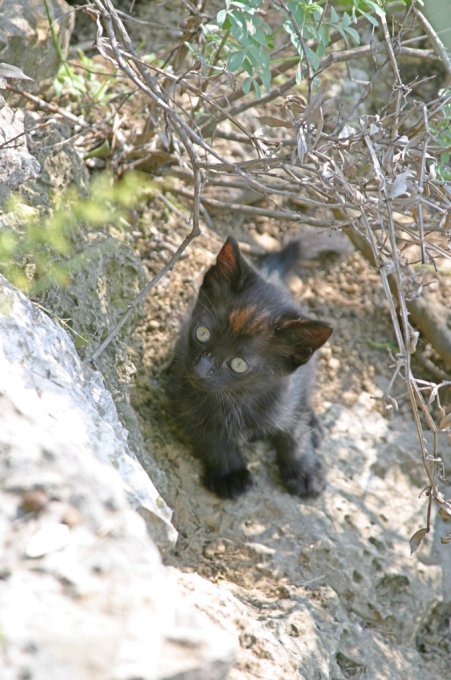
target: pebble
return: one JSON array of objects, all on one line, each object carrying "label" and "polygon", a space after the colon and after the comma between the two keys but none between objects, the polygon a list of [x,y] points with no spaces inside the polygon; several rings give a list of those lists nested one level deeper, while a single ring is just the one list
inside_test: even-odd
[{"label": "pebble", "polygon": [[148,323],[148,327],[153,330],[158,330],[160,327],[160,323],[159,321],[155,319],[151,319]]},{"label": "pebble", "polygon": [[203,552],[204,557],[208,559],[212,559],[219,555],[226,553],[226,545],[222,542],[211,542],[204,547]]},{"label": "pebble", "polygon": [[357,400],[357,398],[356,394],[352,391],[344,391],[341,396],[340,400],[343,405],[347,407],[351,407]]},{"label": "pebble", "polygon": [[35,533],[27,544],[25,551],[25,555],[29,558],[38,558],[61,549],[65,547],[69,541],[70,533],[69,527],[65,524],[58,523],[45,525]]},{"label": "pebble", "polygon": [[68,505],[63,514],[62,519],[62,523],[70,527],[74,527],[78,525],[82,522],[82,516],[79,510],[73,505]]},{"label": "pebble", "polygon": [[32,490],[34,491],[29,491],[23,494],[20,504],[20,508],[25,512],[38,512],[44,509],[49,502],[49,498],[45,492],[40,490]]}]

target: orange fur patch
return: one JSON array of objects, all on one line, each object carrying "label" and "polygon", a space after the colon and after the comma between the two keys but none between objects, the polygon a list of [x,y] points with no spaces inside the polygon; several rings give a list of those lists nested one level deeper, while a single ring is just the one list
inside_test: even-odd
[{"label": "orange fur patch", "polygon": [[229,325],[232,331],[236,333],[245,332],[251,334],[264,329],[266,325],[267,314],[255,315],[257,309],[253,306],[249,306],[241,308],[232,311],[229,316]]},{"label": "orange fur patch", "polygon": [[236,257],[233,248],[232,244],[227,240],[222,247],[220,252],[217,257],[217,264],[222,268],[226,267],[232,269],[236,264]]}]

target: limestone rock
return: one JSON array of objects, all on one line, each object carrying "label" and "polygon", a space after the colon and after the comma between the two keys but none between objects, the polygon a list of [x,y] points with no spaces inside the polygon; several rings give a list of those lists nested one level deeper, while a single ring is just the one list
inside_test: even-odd
[{"label": "limestone rock", "polygon": [[[64,331],[12,287],[5,279],[1,279],[0,303],[0,391],[25,415],[33,415],[42,426],[42,438],[37,440],[44,446],[48,435],[64,449],[70,443],[80,450],[93,454],[100,460],[114,465],[120,473],[131,502],[144,516],[156,540],[163,544],[174,542],[176,533],[170,522],[170,511],[139,464],[127,441],[127,434],[119,421],[111,395],[104,389],[102,375],[83,366],[70,339]],[[22,481],[23,491],[28,490],[26,483],[26,469]]]},{"label": "limestone rock", "polygon": [[89,181],[89,174],[84,162],[74,146],[66,141],[71,135],[70,127],[61,122],[54,122],[50,125],[40,126],[42,122],[42,114],[26,110],[24,119],[26,128],[33,130],[28,143],[30,151],[39,163],[41,170],[39,174],[26,182],[21,189],[21,194],[27,202],[35,207],[42,207],[46,210],[52,209],[56,197],[69,188],[77,191],[81,196],[86,195]]},{"label": "limestone rock", "polygon": [[[73,247],[72,257],[88,252],[95,246],[100,252],[86,264],[75,269],[70,287],[48,290],[41,302],[59,318],[70,318],[73,330],[90,342],[90,348],[115,325],[128,305],[145,283],[145,275],[142,264],[133,252],[133,237],[125,232],[111,235],[107,225],[90,230],[81,227],[72,235]],[[63,124],[55,124],[35,131],[30,140],[30,151],[39,162],[41,172],[21,185],[20,194],[27,204],[45,211],[53,210],[53,198],[69,188],[74,189],[83,197],[87,192],[89,177],[85,164],[71,144],[64,143],[71,131]],[[162,494],[166,488],[166,477],[150,456],[142,437],[136,415],[129,405],[128,387],[135,370],[129,356],[128,339],[134,328],[132,320],[99,359],[98,366],[104,378],[107,388],[114,398],[119,417],[129,434],[129,442],[140,462]],[[25,116],[26,126],[35,129],[40,119],[36,114],[27,112]],[[0,229],[2,223],[17,220],[12,213],[8,213],[0,218]]]},{"label": "limestone rock", "polygon": [[[49,23],[42,0],[3,0],[0,5],[0,61],[20,67],[25,74],[34,80],[34,89],[38,89],[39,83],[55,76],[59,66],[60,60],[52,40],[49,28]],[[70,38],[74,24],[74,15],[69,5],[63,0],[49,0],[48,4],[53,20],[52,26],[56,33],[63,53],[67,53]]]},{"label": "limestone rock", "polygon": [[[0,206],[4,204],[10,194],[27,180],[36,176],[40,170],[40,166],[38,162],[28,151],[26,136],[24,130],[24,116],[22,112],[10,108],[0,95]],[[1,9],[0,11],[0,26],[1,24]]]},{"label": "limestone rock", "polygon": [[218,626],[196,607],[186,588],[161,563],[159,554],[149,537],[143,520],[132,510],[124,492],[160,525],[160,532],[174,538],[168,511],[128,449],[126,434],[117,419],[112,399],[104,389],[100,375],[84,369],[68,336],[2,278],[0,292],[0,568],[0,627],[2,639],[1,680],[15,680],[21,676],[34,680],[131,680],[138,677],[144,680],[224,680],[236,654],[236,636]]}]

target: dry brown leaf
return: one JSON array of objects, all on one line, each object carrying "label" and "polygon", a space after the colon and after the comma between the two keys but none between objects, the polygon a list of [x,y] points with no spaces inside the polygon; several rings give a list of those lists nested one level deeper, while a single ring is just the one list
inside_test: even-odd
[{"label": "dry brown leaf", "polygon": [[259,116],[258,119],[261,124],[266,125],[272,127],[278,127],[291,128],[293,124],[288,121],[272,116]]},{"label": "dry brown leaf", "polygon": [[447,508],[443,507],[440,507],[439,512],[440,517],[445,521],[451,521],[451,510],[448,511]]},{"label": "dry brown leaf", "polygon": [[439,429],[441,430],[445,430],[450,427],[451,427],[451,413],[449,413],[442,418],[439,423]]},{"label": "dry brown leaf", "polygon": [[415,553],[421,544],[425,536],[428,532],[428,528],[421,528],[413,534],[410,540],[410,544],[411,556]]}]

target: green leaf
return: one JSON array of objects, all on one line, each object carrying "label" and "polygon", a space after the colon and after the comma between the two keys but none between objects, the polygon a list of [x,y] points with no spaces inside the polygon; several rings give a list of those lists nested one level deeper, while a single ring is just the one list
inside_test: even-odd
[{"label": "green leaf", "polygon": [[222,26],[227,18],[228,14],[227,9],[223,9],[218,12],[216,17],[216,21],[219,26]]},{"label": "green leaf", "polygon": [[261,74],[261,78],[263,85],[269,94],[271,82],[271,72],[269,68],[265,68],[262,72]]},{"label": "green leaf", "polygon": [[332,5],[330,8],[330,12],[331,16],[330,20],[332,24],[336,24],[339,23],[340,19],[340,17]]},{"label": "green leaf", "polygon": [[292,2],[288,3],[288,7],[293,14],[294,19],[299,26],[303,27],[305,20],[305,13],[303,5],[299,2]]},{"label": "green leaf", "polygon": [[306,52],[309,59],[311,66],[316,72],[319,68],[320,64],[320,59],[316,52],[314,51],[310,48],[306,46]]},{"label": "green leaf", "polygon": [[372,24],[373,26],[378,27],[379,25],[378,21],[373,16],[366,12],[361,11],[361,14],[366,18],[368,22]]},{"label": "green leaf", "polygon": [[252,79],[251,77],[247,77],[243,82],[243,84],[242,88],[244,93],[247,94],[249,93],[252,83]]},{"label": "green leaf", "polygon": [[250,77],[252,77],[254,72],[254,66],[252,62],[249,58],[247,55],[243,62],[242,66],[244,70],[248,73]]},{"label": "green leaf", "polygon": [[246,55],[243,51],[232,52],[229,56],[227,64],[228,70],[232,72],[238,70],[242,65]]},{"label": "green leaf", "polygon": [[349,47],[349,42],[348,37],[345,31],[340,24],[337,24],[335,28],[339,32],[343,39],[347,47],[348,45]]},{"label": "green leaf", "polygon": [[377,4],[377,3],[372,0],[365,0],[367,5],[375,11],[373,12],[382,18],[384,18],[386,14],[384,9]]},{"label": "green leaf", "polygon": [[283,26],[286,31],[290,37],[291,42],[292,44],[295,48],[298,54],[302,57],[303,53],[302,49],[302,45],[301,45],[298,37],[292,26],[289,22],[285,22]]},{"label": "green leaf", "polygon": [[261,46],[266,47],[267,47],[267,38],[264,32],[257,28],[253,34],[253,36],[252,36]]},{"label": "green leaf", "polygon": [[345,28],[345,30],[352,38],[356,45],[360,45],[360,38],[359,34],[356,29],[353,28],[349,26]]},{"label": "green leaf", "polygon": [[257,68],[259,67],[262,61],[262,51],[260,47],[255,44],[250,44],[248,47],[248,55],[252,59],[254,63]]},{"label": "green leaf", "polygon": [[232,19],[232,16],[230,16],[231,21],[230,30],[232,35],[239,43],[243,45],[243,46],[247,44],[248,40],[248,36],[241,23],[235,21],[235,18]]},{"label": "green leaf", "polygon": [[300,61],[299,63],[296,70],[296,84],[298,84],[299,85],[302,81],[302,66]]},{"label": "green leaf", "polygon": [[342,21],[342,25],[345,30],[351,23],[351,19],[347,13],[348,12],[344,12],[343,14]]},{"label": "green leaf", "polygon": [[306,24],[303,29],[305,38],[315,40],[315,42],[318,38],[318,34],[316,28],[317,27],[311,26]]},{"label": "green leaf", "polygon": [[244,17],[239,13],[230,13],[229,17],[231,23],[230,30],[232,34],[236,39],[240,41],[242,40],[247,42],[248,38],[248,32],[246,23]]},{"label": "green leaf", "polygon": [[321,45],[325,48],[328,46],[330,40],[329,33],[329,32],[326,26],[322,25],[319,27],[318,34],[318,38]]},{"label": "green leaf", "polygon": [[256,95],[258,99],[260,99],[262,95],[260,86],[256,80],[253,80],[253,84]]}]

